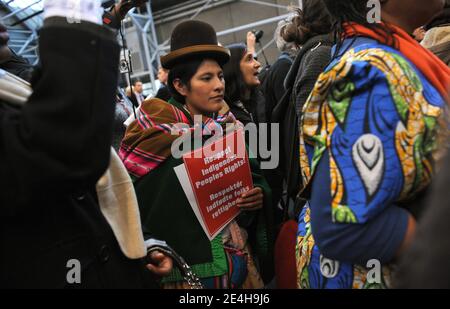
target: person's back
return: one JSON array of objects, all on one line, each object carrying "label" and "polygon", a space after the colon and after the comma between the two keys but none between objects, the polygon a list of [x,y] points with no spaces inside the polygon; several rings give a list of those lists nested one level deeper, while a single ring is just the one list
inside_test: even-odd
[{"label": "person's back", "polygon": [[[336,46],[333,60],[321,75],[304,107],[300,129],[300,158],[303,182],[307,189],[302,196],[309,201],[299,217],[298,244],[298,283],[301,288],[388,288],[393,279],[390,265],[413,240],[416,219],[411,209],[417,197],[432,182],[434,165],[445,150],[448,133],[445,114],[447,95],[446,88],[450,83],[450,72],[444,64],[413,40],[410,33],[425,20],[439,9],[439,0],[425,4],[420,1],[405,0],[403,5],[415,3],[416,9],[405,13],[391,2],[386,2],[382,7],[385,24],[372,25],[365,22],[366,10],[361,1],[326,0],[327,9],[337,21],[336,37],[341,39]],[[377,272],[378,280],[368,280],[373,266],[382,265]],[[409,26],[405,29],[396,26],[403,17]],[[350,18],[347,12],[355,12]]]},{"label": "person's back", "polygon": [[[115,89],[117,82],[119,48],[111,31],[85,19],[93,17],[85,12],[81,23],[71,24],[49,9],[40,37],[40,55],[43,68],[36,73],[33,85],[33,93],[29,99],[11,100],[4,96],[0,101],[0,186],[0,237],[1,241],[0,260],[0,287],[16,288],[21,287],[57,288],[68,287],[142,287],[145,273],[140,260],[127,258],[121,250],[117,241],[98,204],[95,187],[98,180],[106,170],[109,164]],[[15,80],[11,75],[6,80]]]},{"label": "person's back", "polygon": [[274,39],[278,49],[281,53],[276,61],[270,67],[266,73],[264,79],[260,78],[262,82],[260,87],[265,97],[265,119],[270,122],[273,110],[282,97],[285,92],[284,81],[290,69],[297,51],[297,46],[292,42],[287,42],[283,37],[284,32],[291,22],[287,20],[283,20],[279,22],[274,34]]},{"label": "person's back", "polygon": [[[288,286],[292,288],[296,286],[296,273],[291,270],[295,268],[295,238],[287,233],[292,230],[292,226],[296,225],[295,208],[299,208],[301,202],[296,198],[301,187],[301,173],[299,163],[299,134],[298,123],[301,116],[302,107],[309,95],[318,77],[329,62],[331,57],[331,36],[327,34],[332,31],[330,18],[321,1],[303,1],[303,10],[297,10],[291,24],[287,26],[283,34],[284,40],[296,44],[299,50],[284,82],[286,92],[275,108],[272,119],[280,123],[280,142],[281,146],[280,165],[281,172],[286,182],[287,202],[284,211],[285,219],[294,219],[285,223],[277,240],[277,246],[284,249],[277,252],[277,281],[283,282],[283,286]],[[292,207],[291,200],[295,202],[296,207]],[[285,246],[287,242],[291,246]]]},{"label": "person's back", "polygon": [[169,101],[172,96],[167,85],[167,83],[169,71],[161,67],[162,68],[159,68],[157,77],[161,84],[161,85],[156,94],[155,97],[164,101]]},{"label": "person's back", "polygon": [[298,125],[302,112],[302,108],[313,88],[318,77],[329,62],[331,58],[332,37],[329,33],[331,32],[331,23],[330,18],[323,6],[319,1],[311,1],[303,3],[303,10],[297,10],[296,15],[291,24],[287,26],[283,34],[284,41],[295,43],[299,50],[290,69],[286,75],[284,86],[287,92],[284,101],[278,102],[278,106],[275,109],[274,116],[277,117],[281,125],[280,131],[281,155],[281,165],[283,169],[283,173],[287,183],[287,189],[288,195],[294,199],[301,187],[300,180],[300,172],[298,159],[299,155],[299,146]]},{"label": "person's back", "polygon": [[167,102],[168,101],[169,101],[172,96],[167,86],[163,84],[158,90],[155,96],[155,98],[157,98]]}]

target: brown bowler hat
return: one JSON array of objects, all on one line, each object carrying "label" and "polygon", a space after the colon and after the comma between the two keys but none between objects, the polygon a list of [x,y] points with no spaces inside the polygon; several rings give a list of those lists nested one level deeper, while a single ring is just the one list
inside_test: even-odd
[{"label": "brown bowler hat", "polygon": [[181,61],[191,57],[211,58],[219,62],[219,64],[225,64],[230,59],[230,51],[226,48],[219,46],[216,33],[213,27],[207,23],[194,20],[190,20],[178,24],[173,31],[171,37],[171,50],[169,54],[161,57],[161,63],[164,69],[171,69],[175,65]]}]

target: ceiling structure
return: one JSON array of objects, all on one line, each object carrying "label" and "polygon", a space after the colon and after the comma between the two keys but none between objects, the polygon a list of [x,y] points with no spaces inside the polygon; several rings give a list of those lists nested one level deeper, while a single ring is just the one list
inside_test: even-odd
[{"label": "ceiling structure", "polygon": [[[248,29],[249,30],[262,25],[275,23],[288,16],[288,8],[289,7],[265,0],[151,0],[140,9],[134,9],[128,14],[124,28],[133,27],[137,30],[140,49],[139,56],[143,65],[143,70],[139,72],[134,72],[133,77],[147,77],[153,86],[155,73],[160,65],[159,56],[167,51],[169,47],[169,41],[166,37],[158,43],[155,26],[161,23],[176,20],[191,19],[195,18],[204,11],[235,2],[244,2],[281,9],[280,14],[270,18],[260,19],[251,23],[220,31],[217,36],[225,35]],[[44,0],[0,0],[0,22],[7,26],[11,38],[9,45],[15,52],[24,57],[32,64],[38,64],[38,51],[37,46],[38,30],[43,24],[43,6]],[[103,6],[108,7],[120,0],[102,0]],[[273,40],[261,48],[260,52],[272,44]]]}]

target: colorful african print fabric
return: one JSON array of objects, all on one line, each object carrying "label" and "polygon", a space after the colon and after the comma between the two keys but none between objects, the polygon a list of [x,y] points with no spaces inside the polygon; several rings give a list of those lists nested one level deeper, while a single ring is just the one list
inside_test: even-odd
[{"label": "colorful african print fabric", "polygon": [[[365,224],[395,203],[408,200],[429,185],[435,169],[435,164],[446,152],[448,132],[445,99],[415,66],[398,51],[368,38],[346,39],[343,46],[348,45],[347,52],[333,61],[319,78],[303,110],[300,139],[300,156],[303,184],[308,185],[323,154],[328,151],[330,162],[332,221],[341,224]],[[296,254],[299,288],[379,288],[390,287],[391,267],[383,265],[380,272],[382,278],[376,282],[367,279],[367,269],[363,266],[331,260],[322,255],[316,245],[311,231],[310,210],[308,204],[300,214]]]}]

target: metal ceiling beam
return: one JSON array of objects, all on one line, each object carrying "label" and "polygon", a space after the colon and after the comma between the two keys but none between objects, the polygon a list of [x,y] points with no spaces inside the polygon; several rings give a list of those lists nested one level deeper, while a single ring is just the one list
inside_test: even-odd
[{"label": "metal ceiling beam", "polygon": [[144,14],[140,14],[136,13],[136,9],[132,9],[129,13],[129,16],[137,30],[140,37],[141,46],[140,51],[142,60],[145,60],[146,68],[145,74],[133,74],[133,77],[148,75],[151,82],[153,92],[156,92],[155,76],[158,69],[161,65],[160,60],[160,51],[157,39],[156,31],[150,2],[146,2],[146,6],[147,12]]},{"label": "metal ceiling beam", "polygon": [[183,7],[190,4],[199,2],[199,0],[191,0],[187,1],[180,1],[181,3],[176,4],[157,11],[154,11],[154,17],[161,15],[159,14],[164,14],[168,11],[170,11],[176,9],[180,7]]},{"label": "metal ceiling beam", "polygon": [[201,1],[196,1],[188,2],[163,10],[165,11],[156,12],[154,16],[156,20],[160,19],[164,19],[166,17],[170,17],[183,12],[186,12],[193,9],[195,10],[199,7],[205,4],[209,0],[199,0]]},{"label": "metal ceiling beam", "polygon": [[[219,37],[227,35],[246,30],[256,28],[260,26],[272,23],[274,23],[287,18],[291,16],[291,14],[286,14],[282,15],[266,19],[240,26],[228,29],[223,31],[217,32],[217,36]],[[166,51],[170,49],[170,46],[166,45],[162,46],[160,46],[160,49]]]},{"label": "metal ceiling beam", "polygon": [[277,16],[270,18],[265,19],[255,22],[240,26],[218,32],[217,35],[218,37],[226,35],[237,32],[254,28],[264,25],[277,22],[281,20],[285,19],[291,16],[291,14],[285,14],[283,15]]},{"label": "metal ceiling beam", "polygon": [[[279,21],[287,18],[291,16],[291,14],[285,14],[283,15],[274,17],[261,20],[255,22],[221,31],[217,33],[218,38],[219,37],[238,32],[242,31],[256,28],[266,24],[275,23]],[[165,23],[174,20],[180,19],[189,15],[194,14],[195,18],[200,12],[186,11],[186,7],[187,8],[193,7],[191,3],[186,6],[179,5],[175,11],[175,12],[182,11],[183,13],[173,16],[173,15],[169,18],[165,18],[156,22],[156,24]],[[243,2],[252,3],[256,5],[268,6],[289,11],[289,7],[287,6],[271,3],[258,0],[238,0]],[[237,1],[237,0],[225,0],[224,2],[218,3],[213,2],[201,8],[202,10],[212,8],[213,5],[226,4]],[[159,46],[159,50],[167,52],[170,48],[169,42],[171,38],[169,38]],[[268,42],[260,52],[272,44],[273,44],[273,41]],[[166,9],[165,14],[170,14],[174,12],[169,9]],[[300,8],[302,5],[302,0],[298,0],[299,6]],[[208,4],[208,1],[201,1],[202,4]]]},{"label": "metal ceiling beam", "polygon": [[26,6],[13,11],[9,14],[6,15],[1,18],[0,19],[2,22],[7,19],[17,15],[18,14],[26,10],[36,4],[40,3],[43,0],[38,0]]},{"label": "metal ceiling beam", "polygon": [[44,10],[39,10],[41,11],[37,11],[30,15],[15,22],[11,24],[11,27],[13,27],[20,24],[24,23],[29,20],[35,17],[44,13]]},{"label": "metal ceiling beam", "polygon": [[254,4],[266,6],[282,9],[289,10],[289,7],[287,6],[277,4],[266,2],[255,0],[239,0],[242,2],[252,3]]},{"label": "metal ceiling beam", "polygon": [[31,35],[23,45],[18,52],[19,56],[20,55],[24,54],[28,46],[35,41],[37,37],[37,33],[35,32],[34,31]]},{"label": "metal ceiling beam", "polygon": [[[171,12],[166,15],[155,16],[155,23],[156,25],[186,18],[192,19],[192,16],[198,16],[197,12],[200,10],[201,11],[214,8],[228,4],[232,2],[236,2],[238,0],[213,0],[206,6],[198,7],[198,3],[195,9],[186,10],[181,9],[178,13]],[[198,2],[204,5],[209,1],[207,0]]]}]

